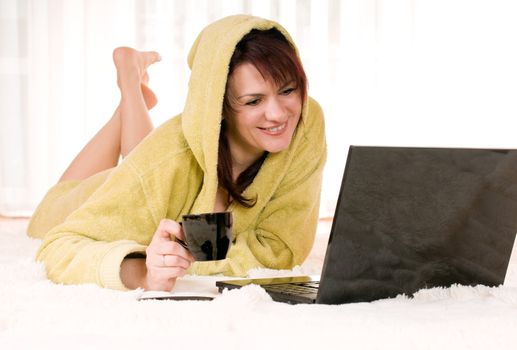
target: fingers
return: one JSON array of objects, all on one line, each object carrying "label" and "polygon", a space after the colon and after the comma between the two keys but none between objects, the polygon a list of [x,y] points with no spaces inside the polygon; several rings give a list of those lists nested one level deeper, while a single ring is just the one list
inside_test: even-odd
[{"label": "fingers", "polygon": [[162,242],[161,244],[157,245],[154,252],[158,255],[164,255],[177,256],[187,261],[192,262],[194,261],[194,258],[188,249],[186,249],[180,244],[176,242],[172,241]]},{"label": "fingers", "polygon": [[[171,240],[175,242],[176,238],[182,240],[184,243],[185,237],[183,229],[181,225],[175,221],[167,219],[162,219],[157,229],[157,234],[156,239],[159,239],[163,241],[169,241]],[[153,236],[153,241],[155,238]]]},{"label": "fingers", "polygon": [[180,238],[182,234],[182,230],[181,225],[174,221],[169,219],[163,219],[158,226],[153,240],[156,238],[162,241],[170,241],[176,237]]},{"label": "fingers", "polygon": [[151,244],[154,246],[159,248],[158,254],[166,254],[179,255],[189,260],[193,260],[193,258],[189,251],[180,244],[176,242],[176,238],[180,239],[183,241],[185,238],[182,228],[180,224],[172,220],[167,219],[163,219],[160,223],[152,240]]},{"label": "fingers", "polygon": [[153,290],[171,290],[174,285],[177,278],[182,277],[187,273],[187,269],[191,266],[191,261],[185,259],[176,255],[167,255],[153,254],[151,255],[147,255],[146,260],[146,266],[147,270],[146,275],[146,289]]},{"label": "fingers", "polygon": [[151,283],[154,285],[165,285],[171,281],[173,281],[179,277],[183,277],[186,273],[187,269],[177,268],[164,268],[160,269],[154,269],[151,278],[152,279]]},{"label": "fingers", "polygon": [[185,270],[189,268],[191,264],[191,261],[180,256],[176,255],[161,255],[161,259],[158,263],[160,268],[180,268]]},{"label": "fingers", "polygon": [[155,286],[155,288],[172,285],[176,278],[185,275],[187,270],[195,259],[190,252],[174,240],[176,236],[182,236],[182,228],[176,221],[165,219],[160,222],[157,228],[152,240],[146,251],[147,255],[146,259],[147,275],[146,279],[149,286]]},{"label": "fingers", "polygon": [[182,241],[186,241],[186,239],[183,228],[181,224],[177,224],[179,225],[179,230],[175,233],[177,234],[175,234],[177,238],[181,239]]}]

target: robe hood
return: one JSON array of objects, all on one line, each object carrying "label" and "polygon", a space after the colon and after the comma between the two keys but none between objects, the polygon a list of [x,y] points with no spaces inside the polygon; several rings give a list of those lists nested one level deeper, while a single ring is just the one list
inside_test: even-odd
[{"label": "robe hood", "polygon": [[[273,21],[247,15],[236,15],[223,18],[205,27],[195,40],[188,56],[188,62],[191,72],[187,97],[185,107],[182,114],[182,127],[185,138],[204,174],[204,185],[202,191],[206,191],[203,197],[213,205],[218,184],[217,173],[218,146],[222,115],[222,109],[230,61],[236,46],[243,37],[253,29],[264,30],[275,28],[279,30],[295,49],[298,55],[298,51],[288,32],[280,25]],[[210,208],[197,208],[205,211]]]}]

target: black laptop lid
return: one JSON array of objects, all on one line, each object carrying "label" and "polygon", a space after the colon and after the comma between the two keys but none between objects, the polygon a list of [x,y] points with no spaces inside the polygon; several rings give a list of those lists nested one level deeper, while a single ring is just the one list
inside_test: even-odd
[{"label": "black laptop lid", "polygon": [[422,288],[455,284],[496,286],[503,283],[517,229],[517,150],[448,149],[373,147],[352,147],[349,153],[324,264],[317,303],[335,303],[370,301],[403,293],[410,295]]}]

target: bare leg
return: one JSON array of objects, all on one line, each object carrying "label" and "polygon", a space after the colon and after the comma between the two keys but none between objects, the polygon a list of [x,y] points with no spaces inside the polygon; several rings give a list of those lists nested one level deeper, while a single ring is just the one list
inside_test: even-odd
[{"label": "bare leg", "polygon": [[111,118],[80,152],[72,162],[62,176],[59,181],[72,180],[81,180],[99,172],[117,165],[120,155],[124,157],[154,128],[147,112],[157,104],[156,96],[147,86],[148,80],[147,67],[160,60],[160,56],[155,52],[141,52],[125,47],[115,49],[113,56],[114,62],[117,69],[117,83],[121,92],[121,99],[119,105]]}]

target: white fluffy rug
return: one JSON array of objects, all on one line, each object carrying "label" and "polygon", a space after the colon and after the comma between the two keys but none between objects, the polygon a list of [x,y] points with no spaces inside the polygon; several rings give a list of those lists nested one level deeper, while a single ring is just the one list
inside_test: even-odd
[{"label": "white fluffy rug", "polygon": [[[199,349],[324,349],[328,348],[353,349],[517,349],[517,288],[506,286],[497,288],[456,286],[446,289],[434,289],[418,292],[413,299],[402,297],[374,302],[334,306],[322,305],[290,305],[273,302],[261,288],[252,286],[224,293],[213,301],[136,301],[141,291],[122,292],[103,289],[92,285],[74,286],[55,285],[46,279],[43,265],[34,262],[33,258],[40,242],[25,237],[25,222],[0,221],[0,349]],[[305,264],[289,273],[319,273],[327,237],[320,235],[315,250]],[[253,276],[271,275],[273,271],[255,270]],[[211,285],[213,279],[207,278],[204,285]]]}]

